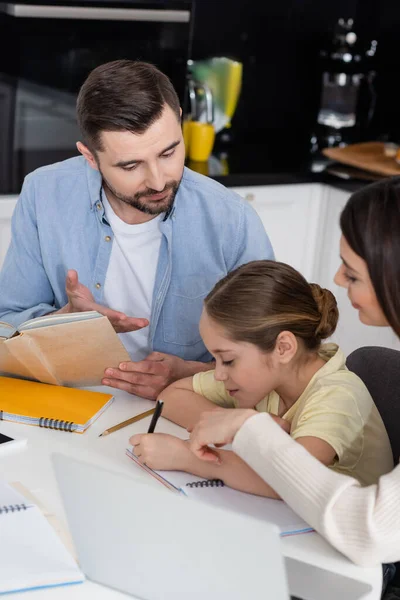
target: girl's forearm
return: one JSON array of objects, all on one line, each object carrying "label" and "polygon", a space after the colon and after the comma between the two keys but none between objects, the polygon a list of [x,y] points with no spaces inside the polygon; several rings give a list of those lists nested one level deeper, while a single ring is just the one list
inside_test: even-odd
[{"label": "girl's forearm", "polygon": [[163,392],[160,396],[164,402],[163,412],[163,416],[173,422],[185,428],[190,428],[194,426],[199,419],[202,412],[220,408],[202,396],[192,391],[184,389],[180,389],[173,384]]},{"label": "girl's forearm", "polygon": [[187,448],[188,451],[184,453],[184,457],[179,469],[207,479],[221,479],[228,486],[238,490],[257,495],[272,498],[280,498],[278,494],[254,471],[238,456],[233,452],[224,450],[218,451],[221,458],[221,464],[210,463],[199,459]]}]

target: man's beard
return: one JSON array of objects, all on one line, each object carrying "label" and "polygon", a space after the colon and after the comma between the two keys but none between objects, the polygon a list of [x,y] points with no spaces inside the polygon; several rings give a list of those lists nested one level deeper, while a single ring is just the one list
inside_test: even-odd
[{"label": "man's beard", "polygon": [[[145,191],[136,193],[131,196],[127,196],[120,193],[110,185],[101,172],[104,188],[106,192],[108,191],[118,200],[140,211],[145,214],[152,215],[158,215],[165,212],[168,212],[172,207],[181,182],[182,181],[174,181],[167,183],[162,191],[153,190],[149,188]],[[167,194],[166,198],[162,200],[146,200],[147,197],[153,195],[163,193]]]}]

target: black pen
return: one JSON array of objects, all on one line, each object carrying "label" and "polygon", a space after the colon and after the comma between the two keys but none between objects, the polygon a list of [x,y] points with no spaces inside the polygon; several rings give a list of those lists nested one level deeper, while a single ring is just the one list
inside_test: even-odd
[{"label": "black pen", "polygon": [[148,431],[148,433],[153,433],[155,429],[158,420],[161,415],[161,414],[163,407],[163,401],[161,400],[157,400],[154,414],[153,414],[151,422]]}]

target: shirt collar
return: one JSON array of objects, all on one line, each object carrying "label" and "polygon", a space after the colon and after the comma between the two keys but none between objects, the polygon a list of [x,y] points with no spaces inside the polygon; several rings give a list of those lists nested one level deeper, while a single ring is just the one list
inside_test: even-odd
[{"label": "shirt collar", "polygon": [[101,175],[99,171],[91,167],[87,160],[85,158],[86,166],[86,170],[89,194],[91,209],[97,204],[95,203],[101,202],[101,198],[102,180]]}]

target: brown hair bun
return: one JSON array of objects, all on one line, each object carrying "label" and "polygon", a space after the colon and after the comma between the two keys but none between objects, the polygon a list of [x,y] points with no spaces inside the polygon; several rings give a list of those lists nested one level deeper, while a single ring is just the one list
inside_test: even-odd
[{"label": "brown hair bun", "polygon": [[330,337],[336,329],[339,317],[339,313],[335,297],[330,290],[320,287],[317,283],[312,283],[310,286],[313,297],[317,305],[320,316],[320,321],[316,328],[315,335],[322,340]]}]

